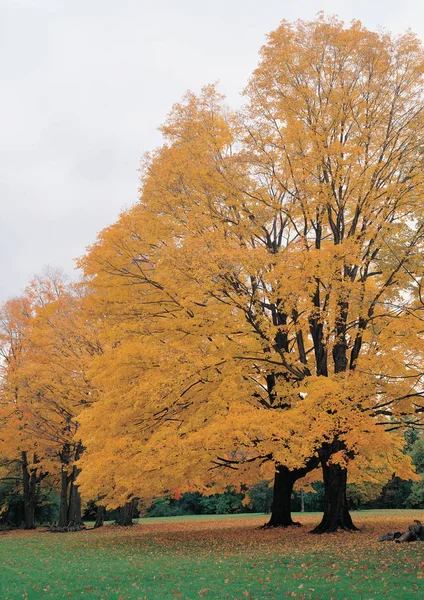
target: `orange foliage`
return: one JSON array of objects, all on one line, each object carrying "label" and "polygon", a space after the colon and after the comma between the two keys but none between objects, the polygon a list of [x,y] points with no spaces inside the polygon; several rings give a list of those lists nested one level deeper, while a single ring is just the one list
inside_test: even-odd
[{"label": "orange foliage", "polygon": [[[230,483],[271,477],[277,465],[293,469],[303,468],[314,455],[349,468],[353,480],[386,481],[394,473],[413,479],[411,461],[402,453],[402,426],[420,423],[423,355],[421,290],[423,237],[424,155],[422,150],[424,54],[418,39],[410,32],[396,39],[369,31],[357,21],[349,25],[320,16],[315,22],[282,23],[269,37],[245,93],[246,104],[240,113],[231,112],[213,86],[206,86],[199,96],[189,93],[175,105],[163,127],[164,145],[143,160],[140,201],[101,234],[80,262],[86,276],[88,293],[82,298],[49,286],[32,308],[21,361],[7,371],[8,397],[17,388],[28,433],[36,422],[54,430],[53,450],[43,450],[43,456],[82,439],[86,450],[78,464],[82,469],[79,484],[87,497],[101,498],[110,506],[122,505],[132,497],[147,497],[172,489],[217,489]],[[31,303],[38,286],[28,291]]]},{"label": "orange foliage", "polygon": [[[336,444],[332,460],[346,466],[352,461],[352,475],[384,481],[394,472],[413,478],[410,461],[401,451],[402,437],[389,430],[420,419],[422,339],[416,293],[422,273],[423,154],[421,150],[423,53],[419,42],[410,32],[398,39],[368,31],[357,21],[347,28],[339,21],[321,17],[313,23],[281,24],[261,51],[261,61],[245,92],[246,106],[240,114],[231,113],[213,87],[206,86],[199,97],[190,93],[174,108],[162,129],[165,145],[144,160],[140,202],[103,233],[81,262],[93,290],[88,299],[97,315],[105,315],[104,353],[93,361],[90,373],[101,393],[100,400],[81,415],[81,431],[88,451],[82,461],[81,484],[86,493],[106,494],[113,505],[122,502],[127,494],[146,495],[181,486],[200,486],[272,473],[274,463],[298,469],[324,445]],[[211,460],[229,466],[233,453],[242,458],[243,471],[210,469]]]}]

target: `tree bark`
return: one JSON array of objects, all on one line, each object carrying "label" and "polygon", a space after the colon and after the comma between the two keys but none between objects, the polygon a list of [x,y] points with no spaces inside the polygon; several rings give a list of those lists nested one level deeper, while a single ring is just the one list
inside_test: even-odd
[{"label": "tree bark", "polygon": [[69,478],[66,469],[65,465],[62,465],[61,480],[60,507],[59,505],[59,516],[58,527],[66,527],[68,524],[68,488]]},{"label": "tree bark", "polygon": [[118,518],[116,523],[120,526],[129,526],[133,524],[132,522],[133,504],[133,500],[129,501],[131,502],[126,502],[124,506],[120,507],[119,512]]},{"label": "tree bark", "polygon": [[286,527],[294,525],[291,515],[291,496],[295,479],[294,480],[293,472],[285,467],[280,466],[275,470],[273,498],[271,510],[271,517],[266,526],[269,527]]},{"label": "tree bark", "polygon": [[105,507],[101,505],[97,506],[96,518],[94,526],[94,528],[98,528],[103,526],[104,524],[105,511]]},{"label": "tree bark", "polygon": [[320,524],[310,532],[319,534],[335,532],[340,529],[353,531],[357,529],[353,523],[348,508],[347,495],[346,491],[347,485],[347,469],[338,464],[332,464],[328,462],[331,455],[329,452],[324,450],[321,454],[321,460],[325,490],[324,505],[324,513]]},{"label": "tree bark", "polygon": [[70,461],[70,456],[71,452],[69,444],[64,444],[61,451],[59,455],[61,462],[61,488],[60,497],[59,514],[58,527],[67,527],[68,523],[68,495],[69,477],[67,469]]},{"label": "tree bark", "polygon": [[[74,465],[72,471],[70,482],[69,502],[68,511],[68,523],[79,526],[83,525],[81,503],[81,497],[78,485],[75,483],[77,478],[81,471],[76,465]],[[74,460],[77,461],[80,457],[83,450],[82,443],[78,442],[75,452]]]},{"label": "tree bark", "polygon": [[[81,497],[78,488],[75,482],[80,471],[74,464],[70,476],[67,469],[71,460],[71,449],[68,444],[63,447],[61,454],[62,469],[61,478],[61,488],[59,512],[59,527],[67,527],[70,523],[80,527],[83,523],[81,513]],[[83,448],[80,442],[77,445],[73,459],[77,461],[82,452]]]},{"label": "tree bark", "polygon": [[274,485],[273,498],[271,512],[271,518],[265,527],[287,527],[295,525],[299,527],[300,523],[292,521],[291,510],[291,496],[294,484],[297,480],[303,477],[319,465],[319,461],[318,457],[312,457],[303,468],[290,470],[286,467],[280,465],[276,467],[274,479]]},{"label": "tree bark", "polygon": [[72,473],[70,481],[69,502],[68,509],[68,524],[71,523],[78,526],[83,525],[81,505],[81,498],[78,487],[75,483],[75,481],[80,471],[75,465],[72,470]]},{"label": "tree bark", "polygon": [[27,452],[23,451],[21,457],[24,500],[24,527],[26,530],[35,529],[35,514],[36,496],[37,476],[34,468],[30,471],[28,468]]}]

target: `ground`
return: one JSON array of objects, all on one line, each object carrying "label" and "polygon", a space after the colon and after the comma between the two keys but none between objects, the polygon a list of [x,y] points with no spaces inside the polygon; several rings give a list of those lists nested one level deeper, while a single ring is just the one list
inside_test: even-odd
[{"label": "ground", "polygon": [[60,600],[70,598],[123,600],[148,599],[237,599],[292,598],[322,600],[372,600],[382,598],[398,600],[424,597],[424,542],[397,544],[390,542],[378,542],[378,537],[387,531],[404,530],[416,518],[424,519],[421,511],[400,510],[396,511],[358,511],[353,513],[355,524],[362,528],[361,532],[332,534],[323,536],[309,535],[308,531],[319,521],[320,514],[295,515],[305,526],[288,530],[261,530],[257,527],[265,522],[266,517],[256,515],[144,519],[132,527],[123,529],[110,525],[98,530],[61,534],[47,533],[43,531],[2,533],[0,537],[0,600],[35,599],[49,599]]}]

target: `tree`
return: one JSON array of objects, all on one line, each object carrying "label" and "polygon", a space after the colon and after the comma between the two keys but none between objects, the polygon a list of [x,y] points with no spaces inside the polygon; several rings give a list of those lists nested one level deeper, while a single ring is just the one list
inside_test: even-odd
[{"label": "tree", "polygon": [[0,352],[2,373],[1,374],[1,399],[0,414],[2,429],[1,447],[7,463],[18,467],[21,472],[21,480],[23,495],[23,513],[25,529],[34,529],[37,486],[45,475],[39,468],[35,444],[28,441],[22,427],[24,415],[18,401],[19,395],[19,390],[16,383],[10,387],[10,377],[12,372],[16,372],[22,362],[26,336],[28,332],[31,308],[28,296],[7,301],[0,311]]},{"label": "tree", "polygon": [[269,513],[271,511],[272,495],[272,491],[270,487],[270,482],[260,482],[251,487],[248,491],[247,500],[253,512],[265,513]]},{"label": "tree", "polygon": [[[35,489],[40,480],[48,474],[60,481],[60,495],[59,524],[66,527],[70,521],[76,524],[81,524],[81,500],[76,481],[79,470],[76,464],[83,450],[80,439],[75,439],[78,427],[77,415],[81,408],[95,398],[94,390],[85,376],[85,361],[90,352],[97,351],[95,345],[83,329],[82,321],[78,321],[80,296],[77,289],[67,285],[59,273],[51,271],[32,281],[23,298],[12,302],[12,306],[25,307],[25,321],[19,335],[9,336],[9,341],[5,346],[8,359],[2,388],[2,408],[5,421],[5,429],[2,433],[3,451],[7,456],[19,456],[22,466],[26,521],[34,528]],[[12,331],[10,326],[4,326],[4,332]]]},{"label": "tree", "polygon": [[414,465],[417,471],[420,475],[420,480],[413,483],[410,490],[410,493],[407,499],[407,506],[420,507],[424,504],[424,483],[423,479],[424,471],[424,440],[421,434],[413,437],[413,441],[410,450],[410,454]]},{"label": "tree", "polygon": [[[271,191],[268,195],[284,204],[284,216],[294,229],[288,246],[299,247],[299,263],[315,262],[309,290],[301,291],[300,298],[309,301],[304,310],[306,318],[299,324],[299,310],[294,302],[285,312],[287,325],[311,337],[315,373],[320,378],[337,377],[360,370],[363,349],[375,355],[375,346],[384,347],[384,326],[408,312],[408,302],[399,301],[403,293],[411,293],[422,241],[422,159],[421,144],[423,55],[419,41],[410,33],[395,39],[368,31],[356,21],[348,29],[335,19],[327,21],[322,17],[313,23],[283,24],[272,34],[262,52],[262,60],[248,88],[249,106],[246,119],[253,167]],[[346,452],[342,430],[319,450],[328,494],[323,522],[317,531],[352,526],[346,510],[345,486],[346,472],[341,464],[328,465],[331,452]],[[369,409],[381,404],[390,405],[375,397]],[[296,349],[298,362],[305,358],[302,350]],[[390,353],[390,341],[385,348]]]},{"label": "tree", "polygon": [[[165,479],[186,477],[188,466],[217,456],[217,432],[225,456],[221,464],[231,466],[231,452],[238,450],[244,464],[267,460],[275,465],[288,490],[297,471],[303,473],[320,461],[325,487],[324,516],[317,533],[354,528],[348,511],[346,491],[349,464],[390,452],[401,463],[397,438],[389,431],[420,419],[422,336],[416,326],[418,283],[422,273],[423,215],[422,89],[423,49],[411,32],[397,38],[371,32],[355,21],[347,28],[339,20],[320,17],[315,22],[282,23],[261,51],[261,60],[245,93],[248,102],[240,115],[231,114],[213,88],[207,86],[199,98],[190,93],[176,106],[162,129],[166,144],[145,161],[139,204],[123,215],[116,225],[103,232],[82,263],[103,313],[108,350],[92,364],[103,398],[81,416],[83,442],[88,448],[81,484],[89,490],[95,465],[108,463],[115,496],[122,499],[143,485],[163,489]],[[97,423],[104,423],[107,414],[114,414],[102,440]],[[224,426],[238,415],[238,424],[231,432]],[[129,472],[137,461],[140,483]],[[374,447],[380,429],[381,446]],[[98,481],[98,494],[107,493]]]}]

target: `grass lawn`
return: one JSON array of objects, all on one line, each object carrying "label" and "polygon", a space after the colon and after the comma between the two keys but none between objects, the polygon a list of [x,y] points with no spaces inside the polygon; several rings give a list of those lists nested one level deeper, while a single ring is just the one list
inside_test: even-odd
[{"label": "grass lawn", "polygon": [[308,530],[319,521],[320,514],[296,515],[305,527],[288,530],[259,530],[258,526],[265,522],[265,516],[251,515],[220,517],[194,517],[142,520],[131,528],[123,529],[111,525],[99,530],[65,534],[53,534],[42,531],[5,533],[0,536],[0,600],[81,598],[122,600],[143,599],[240,599],[287,598],[333,600],[375,599],[380,598],[398,600],[424,597],[424,542],[397,544],[392,542],[378,543],[378,536],[388,531],[405,530],[414,518],[424,518],[420,511],[366,511],[353,513],[355,523],[362,528],[362,532],[333,534],[322,536],[309,535]]}]

